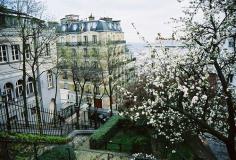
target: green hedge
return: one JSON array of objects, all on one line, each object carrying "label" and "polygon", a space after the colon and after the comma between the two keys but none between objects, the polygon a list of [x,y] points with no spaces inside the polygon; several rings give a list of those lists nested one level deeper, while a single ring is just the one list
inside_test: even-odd
[{"label": "green hedge", "polygon": [[120,116],[116,115],[114,116],[113,116],[103,125],[92,134],[90,138],[90,148],[93,149],[101,149],[104,145],[116,132],[118,128],[120,122],[124,120],[124,118]]},{"label": "green hedge", "polygon": [[70,160],[68,159],[72,160],[76,160],[76,158],[73,148],[67,145],[62,145],[64,146],[57,146],[52,149],[45,152],[40,156],[37,158],[40,160]]},{"label": "green hedge", "polygon": [[20,141],[24,142],[35,143],[41,143],[58,144],[64,144],[69,142],[70,140],[71,142],[71,138],[64,137],[58,136],[54,136],[38,135],[28,134],[18,133],[14,133],[0,132],[0,139],[2,139],[12,141],[16,141],[20,142]]}]

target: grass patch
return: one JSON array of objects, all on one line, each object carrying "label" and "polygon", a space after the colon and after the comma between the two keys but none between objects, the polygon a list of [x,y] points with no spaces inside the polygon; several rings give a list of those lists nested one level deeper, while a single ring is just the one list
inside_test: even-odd
[{"label": "grass patch", "polygon": [[194,158],[194,156],[191,149],[190,149],[185,145],[181,145],[176,151],[175,153],[169,153],[168,158],[168,160],[180,160],[184,159],[193,160]]},{"label": "grass patch", "polygon": [[131,130],[126,132],[122,131],[118,132],[114,137],[113,136],[107,146],[107,149],[113,151],[120,151],[120,144],[121,146],[121,151],[124,152],[130,153],[135,151],[135,149],[138,149],[140,151],[145,147],[150,144],[150,140],[149,136],[144,134],[138,133],[138,132],[134,130]]},{"label": "grass patch", "polygon": [[55,147],[52,149],[45,152],[40,156],[37,158],[40,160],[70,160],[68,159],[73,160],[77,159],[76,158],[73,148],[67,145],[62,145],[64,146],[59,146]]}]

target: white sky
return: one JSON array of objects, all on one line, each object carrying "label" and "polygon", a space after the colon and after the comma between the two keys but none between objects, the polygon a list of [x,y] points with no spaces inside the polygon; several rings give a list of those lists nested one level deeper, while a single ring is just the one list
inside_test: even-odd
[{"label": "white sky", "polygon": [[174,17],[176,18],[182,16],[183,4],[178,3],[177,0],[42,0],[46,4],[47,12],[50,16],[58,21],[62,18],[67,14],[76,14],[80,15],[80,19],[87,18],[91,13],[95,16],[95,20],[101,17],[111,17],[117,20],[121,20],[121,26],[124,32],[127,42],[141,42],[131,24],[133,22],[138,30],[148,41],[153,42],[158,32],[165,36],[171,37],[171,34],[173,30],[173,24],[169,24],[168,22],[171,22],[170,18]]}]

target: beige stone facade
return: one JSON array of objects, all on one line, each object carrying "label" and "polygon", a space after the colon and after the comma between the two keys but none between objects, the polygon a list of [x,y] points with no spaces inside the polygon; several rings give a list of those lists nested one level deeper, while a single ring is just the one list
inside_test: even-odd
[{"label": "beige stone facade", "polygon": [[[116,86],[120,85],[124,85],[132,81],[134,74],[134,69],[132,63],[134,63],[131,55],[127,52],[126,43],[124,39],[124,34],[121,29],[120,25],[120,21],[114,21],[110,18],[102,18],[98,20],[91,19],[87,21],[79,21],[78,19],[71,22],[70,20],[66,21],[67,17],[62,19],[63,20],[58,30],[58,52],[63,54],[70,55],[67,57],[74,58],[78,66],[87,66],[87,68],[91,67],[90,69],[94,75],[98,74],[94,80],[94,77],[87,82],[86,82],[84,94],[83,99],[85,100],[82,102],[87,103],[88,98],[93,103],[96,98],[102,100],[102,107],[108,107],[110,102],[109,99],[109,76],[113,91],[113,105],[116,106]],[[74,85],[72,76],[71,69],[67,68],[62,76],[60,82],[60,87],[64,89],[74,90]],[[96,72],[97,68],[99,70]]]}]

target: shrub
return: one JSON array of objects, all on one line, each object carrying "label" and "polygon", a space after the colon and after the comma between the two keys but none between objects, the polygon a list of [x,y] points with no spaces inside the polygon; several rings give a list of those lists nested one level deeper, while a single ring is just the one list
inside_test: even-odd
[{"label": "shrub", "polygon": [[62,145],[64,146],[57,146],[52,149],[45,152],[40,156],[37,158],[40,160],[68,160],[68,159],[72,160],[76,160],[76,158],[73,148],[67,145]]},{"label": "shrub", "polygon": [[170,154],[169,152],[168,159],[169,160],[180,160],[185,159],[192,160],[194,159],[194,155],[192,154],[191,150],[183,146],[181,147],[175,151],[173,153],[173,150]]},{"label": "shrub", "polygon": [[91,135],[90,140],[90,148],[93,149],[98,149],[102,148],[107,141],[115,134],[118,128],[119,124],[124,118],[120,116],[116,115],[114,116],[113,116],[103,125]]},{"label": "shrub", "polygon": [[149,137],[138,135],[140,136],[137,136],[133,143],[132,148],[132,152],[135,153],[139,152],[146,153],[151,153],[150,137],[149,139]]}]

